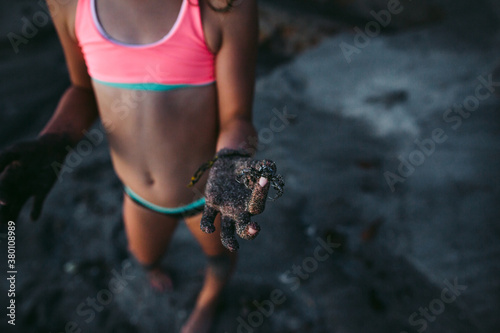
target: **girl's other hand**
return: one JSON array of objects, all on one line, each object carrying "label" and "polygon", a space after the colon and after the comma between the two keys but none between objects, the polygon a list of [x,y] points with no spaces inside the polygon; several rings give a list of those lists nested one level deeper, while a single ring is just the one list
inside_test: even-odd
[{"label": "girl's other hand", "polygon": [[0,152],[0,223],[5,223],[11,220],[16,220],[21,210],[25,203],[30,197],[34,196],[34,201],[30,216],[33,221],[38,219],[41,213],[43,204],[46,197],[58,177],[59,171],[68,151],[66,148],[72,146],[68,136],[64,134],[57,134],[51,133],[39,137],[38,139],[16,143]]}]

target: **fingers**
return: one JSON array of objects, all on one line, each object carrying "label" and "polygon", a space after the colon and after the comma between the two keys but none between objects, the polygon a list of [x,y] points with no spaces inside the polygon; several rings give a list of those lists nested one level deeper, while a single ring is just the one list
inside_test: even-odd
[{"label": "fingers", "polygon": [[35,195],[32,209],[30,215],[31,220],[34,221],[38,220],[38,219],[41,214],[43,205],[47,195],[47,193],[39,195]]},{"label": "fingers", "polygon": [[235,221],[231,218],[227,216],[222,216],[221,221],[221,241],[224,247],[225,246],[229,251],[233,252],[238,250],[239,249],[239,245],[235,237]]},{"label": "fingers", "polygon": [[23,203],[15,203],[7,205],[1,205],[0,208],[0,224],[4,224],[8,222],[9,221],[16,221],[18,217],[22,207],[24,203],[24,201],[21,202]]},{"label": "fingers", "polygon": [[19,154],[8,149],[0,153],[0,172],[1,172],[11,163],[15,160],[19,158]]},{"label": "fingers", "polygon": [[20,189],[18,185],[19,181],[24,179],[20,171],[20,163],[15,161],[3,169],[5,169],[0,175],[0,222],[5,223],[11,220],[16,220],[24,204],[29,197],[30,196]]},{"label": "fingers", "polygon": [[251,215],[247,212],[240,214],[239,218],[236,224],[236,232],[238,236],[246,240],[252,240],[256,238],[260,231],[260,227],[256,222],[252,222],[250,219]]},{"label": "fingers", "polygon": [[204,209],[200,225],[201,230],[206,233],[213,233],[216,229],[214,225],[214,221],[216,216],[218,212],[215,208],[211,207],[206,204],[204,208]]},{"label": "fingers", "polygon": [[10,201],[14,201],[18,191],[18,186],[19,182],[27,179],[20,173],[20,166],[19,162],[14,162],[3,169],[5,169],[0,175],[0,204],[4,205],[10,203]]},{"label": "fingers", "polygon": [[263,212],[265,208],[265,205],[270,186],[270,183],[268,179],[264,177],[260,177],[254,186],[248,205],[248,212],[253,215],[259,214]]},{"label": "fingers", "polygon": [[262,213],[265,209],[265,205],[271,183],[276,175],[276,165],[273,161],[269,160],[260,160],[256,161],[253,161],[252,169],[256,171],[254,174],[254,180],[251,197],[248,203],[248,211],[254,215]]}]

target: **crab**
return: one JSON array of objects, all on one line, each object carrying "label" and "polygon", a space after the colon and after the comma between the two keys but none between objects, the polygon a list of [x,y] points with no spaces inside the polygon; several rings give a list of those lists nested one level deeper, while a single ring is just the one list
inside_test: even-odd
[{"label": "crab", "polygon": [[270,182],[276,193],[277,194],[273,197],[268,198],[273,201],[281,197],[283,193],[283,189],[285,184],[282,176],[276,173],[276,166],[275,162],[268,160],[262,160],[257,163],[257,167],[252,167],[241,170],[237,178],[237,181],[244,184],[247,188],[252,190],[256,183],[259,182],[264,188],[266,181],[261,180],[263,178]]}]

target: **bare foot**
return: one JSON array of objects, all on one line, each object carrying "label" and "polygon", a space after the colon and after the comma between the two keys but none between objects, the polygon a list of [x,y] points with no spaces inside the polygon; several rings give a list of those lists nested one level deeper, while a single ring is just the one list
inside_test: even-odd
[{"label": "bare foot", "polygon": [[216,310],[216,304],[209,304],[211,305],[200,306],[196,306],[195,308],[182,328],[180,333],[207,333],[210,331]]},{"label": "bare foot", "polygon": [[158,268],[154,268],[148,272],[148,276],[151,287],[156,291],[160,293],[172,291],[173,289],[173,284],[171,279],[169,275]]}]

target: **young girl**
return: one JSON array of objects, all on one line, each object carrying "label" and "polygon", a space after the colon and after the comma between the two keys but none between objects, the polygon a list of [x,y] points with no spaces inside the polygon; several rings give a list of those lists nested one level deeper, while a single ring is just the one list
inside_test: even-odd
[{"label": "young girl", "polygon": [[[16,145],[0,155],[0,197],[3,219],[15,217],[28,197],[35,196],[32,218],[38,218],[45,198],[57,176],[53,171],[54,162],[63,163],[67,145],[75,145],[99,115],[107,130],[113,166],[124,187],[123,217],[130,250],[140,264],[149,269],[150,282],[155,289],[163,290],[170,287],[170,279],[155,266],[164,254],[180,218],[184,220],[208,258],[205,280],[194,309],[181,332],[208,332],[217,300],[235,265],[236,256],[222,245],[220,238],[220,216],[215,221],[215,229],[212,224],[218,207],[213,201],[205,212],[203,229],[206,233],[199,229],[205,199],[196,194],[204,192],[207,177],[203,176],[193,189],[186,186],[197,168],[222,150],[218,158],[227,160],[217,168],[224,168],[228,161],[241,164],[238,159],[248,160],[249,139],[256,137],[251,114],[253,96],[258,27],[256,1],[189,0],[71,0],[60,4],[48,4],[63,48],[72,84],[62,98],[55,113],[37,140]],[[222,228],[224,245],[231,250],[237,250],[237,243],[232,237],[237,211],[232,217],[224,217]],[[251,239],[258,233],[258,227],[246,221],[243,228],[236,228],[239,235]],[[221,185],[234,179],[209,179],[225,176],[228,172],[211,172],[208,180]],[[266,179],[257,183],[267,192]]]}]

